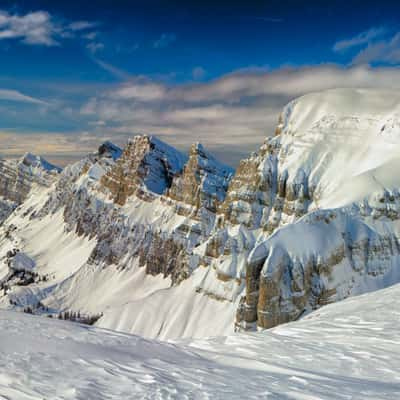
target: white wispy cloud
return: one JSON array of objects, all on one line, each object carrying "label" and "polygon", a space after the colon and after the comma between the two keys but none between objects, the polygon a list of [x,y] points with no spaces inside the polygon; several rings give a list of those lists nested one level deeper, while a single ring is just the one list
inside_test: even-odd
[{"label": "white wispy cloud", "polygon": [[335,65],[321,65],[298,68],[283,68],[278,70],[258,72],[250,70],[232,73],[210,82],[175,85],[171,85],[144,79],[134,79],[94,96],[81,107],[81,116],[97,121],[104,121],[105,125],[97,127],[93,133],[108,134],[110,139],[122,144],[125,139],[137,133],[154,133],[172,144],[186,149],[192,142],[199,141],[214,150],[225,149],[222,153],[224,161],[235,163],[251,151],[256,150],[266,136],[273,135],[278,118],[283,106],[292,99],[306,93],[340,87],[373,88],[400,88],[400,68],[372,68],[365,66],[355,66],[346,68]]},{"label": "white wispy cloud", "polygon": [[359,52],[353,59],[354,64],[370,63],[377,62],[391,64],[400,64],[400,31],[386,40],[381,40],[370,44]]},{"label": "white wispy cloud", "polygon": [[4,11],[0,11],[0,39],[21,39],[25,44],[52,46],[57,45],[58,43],[55,38],[56,34],[59,33],[59,27],[53,24],[50,14],[44,11],[32,12],[21,16],[19,15],[12,15]]},{"label": "white wispy cloud", "polygon": [[167,87],[160,83],[154,83],[151,81],[142,81],[139,79],[134,80],[136,81],[132,81],[118,89],[114,90],[109,93],[110,98],[126,100],[137,100],[142,102],[157,101],[167,98]]},{"label": "white wispy cloud", "polygon": [[336,42],[333,47],[333,51],[338,52],[343,52],[351,50],[356,50],[356,54],[353,55],[351,63],[354,65],[359,64],[369,64],[373,63],[390,64],[400,64],[400,32],[391,32],[388,28],[381,26],[383,27],[373,27],[354,36],[354,37]]},{"label": "white wispy cloud", "polygon": [[98,36],[99,32],[97,31],[92,31],[82,35],[82,39],[83,38],[87,40],[93,40]]},{"label": "white wispy cloud", "polygon": [[25,95],[18,91],[14,90],[4,89],[0,89],[0,100],[3,100],[19,102],[29,103],[41,105],[47,105],[48,103],[42,100],[29,96]]},{"label": "white wispy cloud", "polygon": [[24,14],[11,14],[5,10],[0,10],[0,40],[18,40],[27,45],[58,46],[61,40],[67,38],[74,37],[75,32],[82,31],[93,27],[98,24],[87,21],[81,21],[71,22],[66,25],[54,18],[51,14],[46,11],[37,11]]},{"label": "white wispy cloud", "polygon": [[[80,158],[83,153],[93,151],[103,140],[111,140],[122,146],[130,136],[140,133],[153,134],[185,151],[193,142],[200,141],[224,161],[235,165],[239,159],[258,149],[265,137],[273,135],[282,107],[292,99],[307,93],[338,87],[373,88],[392,88],[400,90],[400,67],[370,67],[363,65],[344,67],[330,64],[273,70],[255,68],[243,69],[204,83],[167,84],[163,81],[131,75],[97,59],[100,66],[121,79],[122,83],[80,87],[75,88],[83,101],[72,105],[65,102],[60,102],[59,111],[52,108],[46,118],[51,118],[58,123],[62,120],[74,121],[74,127],[80,131],[53,134],[46,137],[52,148],[40,147],[44,153],[72,159]],[[32,133],[20,135],[14,132],[14,153],[23,148],[33,151],[37,151],[36,143],[47,143],[45,134]],[[43,117],[32,112],[29,116],[30,124]],[[74,90],[69,83],[66,90]],[[5,110],[0,109],[4,121]],[[16,113],[15,120],[22,117]],[[18,113],[17,108],[10,111]],[[66,112],[70,105],[72,110]]]},{"label": "white wispy cloud", "polygon": [[77,21],[73,22],[68,25],[68,29],[72,30],[73,31],[80,31],[84,30],[91,29],[99,25],[99,23],[97,22],[93,22],[81,20],[82,21]]},{"label": "white wispy cloud", "polygon": [[94,57],[91,59],[101,68],[120,80],[128,80],[132,78],[132,76],[127,72],[111,64]]},{"label": "white wispy cloud", "polygon": [[388,31],[386,27],[373,27],[350,38],[345,39],[339,41],[334,44],[333,49],[336,52],[345,51],[352,48],[370,44],[374,40],[382,37],[387,34]]}]

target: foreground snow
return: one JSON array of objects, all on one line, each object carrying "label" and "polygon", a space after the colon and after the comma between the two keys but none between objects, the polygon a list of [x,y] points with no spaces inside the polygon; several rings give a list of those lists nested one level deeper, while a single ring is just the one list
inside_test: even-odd
[{"label": "foreground snow", "polygon": [[6,311],[0,311],[0,399],[135,399],[139,398],[152,399],[249,399],[253,398],[290,399],[392,399],[400,397],[400,284],[389,288],[324,307],[301,320],[260,333],[171,343],[153,341],[130,335]]}]

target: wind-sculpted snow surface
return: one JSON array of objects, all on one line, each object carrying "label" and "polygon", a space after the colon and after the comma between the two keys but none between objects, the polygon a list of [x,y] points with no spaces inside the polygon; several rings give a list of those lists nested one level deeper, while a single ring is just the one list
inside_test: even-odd
[{"label": "wind-sculpted snow surface", "polygon": [[400,349],[398,345],[400,328],[400,285],[391,288],[346,300],[314,312],[302,320],[288,324],[263,332],[170,343],[147,340],[139,337],[91,327],[0,310],[0,397],[6,399],[36,400],[51,399],[101,400],[106,399],[186,399],[317,399],[392,400],[400,397]]},{"label": "wind-sculpted snow surface", "polygon": [[[339,89],[306,95],[289,103],[281,114],[274,137],[268,137],[257,153],[242,161],[235,172],[219,162],[200,144],[194,144],[187,156],[151,136],[135,136],[123,150],[107,141],[95,152],[60,172],[51,170],[36,157],[28,156],[23,163],[4,161],[0,164],[0,218],[6,219],[0,230],[0,307],[22,310],[29,306],[34,313],[56,315],[61,312],[79,312],[103,316],[96,322],[98,326],[164,339],[228,334],[235,330],[267,328],[302,317],[320,306],[373,290],[381,289],[400,281],[400,174],[400,94],[394,91]],[[33,271],[13,271],[16,253],[26,255],[34,264]]]}]

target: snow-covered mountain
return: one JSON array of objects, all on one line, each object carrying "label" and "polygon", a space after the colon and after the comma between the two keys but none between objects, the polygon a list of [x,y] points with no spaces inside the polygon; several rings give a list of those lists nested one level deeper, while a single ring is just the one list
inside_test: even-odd
[{"label": "snow-covered mountain", "polygon": [[[56,316],[62,311],[97,317],[97,326],[163,339],[231,334],[234,330],[267,328],[296,319],[323,305],[400,282],[400,178],[396,171],[400,161],[400,93],[393,91],[339,89],[306,95],[289,103],[283,111],[274,137],[268,137],[257,153],[242,161],[236,171],[220,163],[202,145],[194,144],[187,156],[154,137],[144,135],[133,138],[123,150],[107,141],[97,151],[60,172],[42,162],[2,162],[0,172],[0,194],[6,203],[13,202],[4,214],[0,235],[0,307]],[[31,174],[18,172],[26,165]]]},{"label": "snow-covered mountain", "polygon": [[61,172],[61,169],[51,164],[41,157],[27,152],[21,159],[3,160],[0,159],[0,224],[7,218],[16,207],[26,200],[31,190],[34,183],[40,187],[48,187],[56,178],[57,174]]},{"label": "snow-covered mountain", "polygon": [[398,344],[400,328],[400,284],[387,289],[346,300],[315,311],[303,319],[266,331],[195,340],[189,339],[172,342],[160,342],[122,333],[7,311],[0,311],[0,395],[6,399],[73,399],[88,400],[117,399],[281,399],[317,399],[392,400],[400,397],[400,348]]}]

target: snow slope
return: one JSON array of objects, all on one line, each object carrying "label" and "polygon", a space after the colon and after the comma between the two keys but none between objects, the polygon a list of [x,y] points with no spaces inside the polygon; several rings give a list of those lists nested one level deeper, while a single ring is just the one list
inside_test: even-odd
[{"label": "snow slope", "polygon": [[263,332],[170,343],[143,339],[139,337],[46,318],[4,311],[0,311],[0,398],[24,400],[59,399],[228,399],[280,399],[305,400],[330,399],[391,400],[400,397],[400,285],[324,307],[300,321],[288,324]]},{"label": "snow slope", "polygon": [[321,92],[308,94],[293,101],[287,105],[282,114],[282,135],[280,141],[283,150],[281,156],[281,168],[289,173],[289,181],[297,178],[295,173],[300,167],[309,178],[308,186],[316,188],[316,208],[331,208],[343,206],[362,199],[383,188],[390,189],[400,187],[400,178],[395,172],[400,163],[399,149],[400,141],[400,94],[394,90],[333,89]]},{"label": "snow slope", "polygon": [[[139,265],[134,241],[137,236],[140,240],[148,229],[160,230],[172,237],[179,226],[191,221],[188,217],[177,215],[173,208],[163,203],[162,199],[158,198],[150,203],[132,196],[124,206],[116,210],[107,196],[97,190],[99,183],[113,163],[112,143],[104,143],[96,154],[89,155],[85,160],[65,168],[58,183],[60,192],[52,188],[37,192],[23,203],[0,230],[0,280],[9,277],[9,271],[20,256],[10,261],[7,257],[9,250],[18,249],[34,261],[35,271],[42,278],[28,285],[13,284],[3,297],[0,289],[0,308],[24,310],[29,305],[35,312],[56,315],[62,311],[73,310],[88,314],[104,314],[97,324],[102,327],[116,329],[153,338],[203,337],[213,334],[224,335],[232,332],[237,304],[233,302],[224,302],[199,292],[198,288],[210,272],[204,268],[198,269],[180,285],[173,286],[170,277],[159,274],[155,276],[146,273],[146,268]],[[120,252],[121,259],[110,264],[99,261],[90,262],[99,242],[97,234],[101,235],[114,226],[122,230],[112,234],[110,239],[115,240],[115,253]],[[75,210],[86,212],[85,206],[94,211],[96,222],[104,218],[102,229],[96,232],[90,220],[86,221],[88,235],[79,235],[75,230],[77,219],[73,218]],[[71,205],[80,191],[82,197],[72,208],[69,227],[66,221],[66,212],[64,206],[48,213],[46,206],[55,200]],[[163,143],[153,138],[158,155],[161,159]],[[37,307],[39,303],[46,305],[46,310]],[[124,243],[127,230],[130,242]],[[167,146],[168,154],[174,155]],[[139,233],[132,233],[136,227]],[[116,211],[121,212],[116,219]],[[31,219],[32,212],[37,215]],[[82,196],[88,192],[87,198]]]},{"label": "snow slope", "polygon": [[[177,286],[171,286],[171,280],[160,275],[154,276],[146,274],[145,268],[139,266],[136,259],[132,260],[124,270],[113,264],[105,268],[86,264],[96,244],[96,240],[79,237],[75,232],[66,232],[62,212],[49,216],[33,224],[18,215],[9,220],[12,225],[18,227],[12,234],[12,243],[7,239],[0,240],[0,281],[15,263],[19,263],[21,257],[15,257],[9,267],[4,254],[14,248],[22,249],[35,263],[35,271],[41,275],[50,277],[47,281],[42,281],[26,286],[17,286],[8,292],[8,296],[0,298],[0,308],[16,308],[9,302],[18,303],[21,307],[34,306],[40,301],[56,315],[59,311],[74,310],[90,314],[104,313],[97,326],[138,334],[145,337],[165,339],[184,337],[199,337],[228,334],[233,332],[236,303],[217,300],[202,293],[197,293],[197,289],[210,272],[203,268],[195,270],[191,277]],[[22,208],[22,212],[32,207],[32,203],[28,201]]]}]

